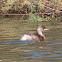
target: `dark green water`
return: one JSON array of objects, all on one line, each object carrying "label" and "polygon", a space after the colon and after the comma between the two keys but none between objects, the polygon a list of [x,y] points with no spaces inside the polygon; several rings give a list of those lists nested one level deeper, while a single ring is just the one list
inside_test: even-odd
[{"label": "dark green water", "polygon": [[[29,21],[27,24],[27,21],[14,19],[2,19],[4,20],[0,20],[0,61],[3,62],[62,62],[62,24],[60,23],[55,22],[57,23],[53,23],[53,25],[51,25],[51,22],[42,22],[44,23],[38,22],[34,22],[36,23],[32,22],[30,23]],[[37,32],[35,31],[38,25],[42,25],[41,24],[46,26],[49,30],[50,31],[44,32],[43,32],[46,37],[46,40],[43,42],[28,41],[30,42],[27,41],[23,41],[25,42],[20,41],[20,39],[24,33],[29,32]]]}]

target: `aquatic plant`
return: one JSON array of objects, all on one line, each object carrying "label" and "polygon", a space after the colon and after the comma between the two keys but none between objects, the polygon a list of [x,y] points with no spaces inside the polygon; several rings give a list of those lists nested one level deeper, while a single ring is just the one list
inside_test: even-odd
[{"label": "aquatic plant", "polygon": [[29,17],[29,21],[32,22],[37,22],[48,21],[48,18],[43,18],[37,15],[30,13]]}]

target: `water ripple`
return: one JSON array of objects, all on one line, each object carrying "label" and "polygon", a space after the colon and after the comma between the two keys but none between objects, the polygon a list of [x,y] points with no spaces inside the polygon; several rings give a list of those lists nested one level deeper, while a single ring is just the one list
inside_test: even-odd
[{"label": "water ripple", "polygon": [[50,45],[62,45],[62,43],[54,43],[52,44],[47,44]]},{"label": "water ripple", "polygon": [[59,51],[54,51],[54,53],[62,53],[62,50],[57,50]]},{"label": "water ripple", "polygon": [[61,60],[62,60],[62,58],[55,58]]},{"label": "water ripple", "polygon": [[1,55],[0,57],[2,57]]},{"label": "water ripple", "polygon": [[60,55],[50,55],[48,56],[43,56],[46,57],[56,57]]},{"label": "water ripple", "polygon": [[[60,56],[56,54],[54,55],[53,56],[51,52],[42,52],[30,51],[32,52],[23,53],[26,54],[31,54],[32,56],[27,57],[23,57],[20,59],[24,59],[35,58],[45,58],[52,57],[56,57]],[[45,54],[48,54],[46,56],[42,56]]]},{"label": "water ripple", "polygon": [[28,52],[24,54],[34,54],[38,55],[47,54],[51,54],[51,52],[43,52],[31,51],[32,52]]},{"label": "water ripple", "polygon": [[10,41],[6,42],[1,42],[0,44],[29,44],[27,43],[33,44],[37,42],[34,41]]}]

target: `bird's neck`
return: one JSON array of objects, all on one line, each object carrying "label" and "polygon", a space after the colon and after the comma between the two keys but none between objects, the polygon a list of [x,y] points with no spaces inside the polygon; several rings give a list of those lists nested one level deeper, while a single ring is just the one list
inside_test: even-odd
[{"label": "bird's neck", "polygon": [[45,37],[42,32],[43,31],[39,32],[41,31],[38,31],[38,35],[39,35],[45,39]]}]

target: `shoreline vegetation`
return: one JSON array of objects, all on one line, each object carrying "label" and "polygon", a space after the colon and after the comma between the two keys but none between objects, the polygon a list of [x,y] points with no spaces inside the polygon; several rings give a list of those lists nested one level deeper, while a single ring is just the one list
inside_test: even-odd
[{"label": "shoreline vegetation", "polygon": [[1,0],[0,3],[0,15],[6,14],[4,15],[8,14],[7,15],[11,14],[9,15],[14,14],[27,14],[27,15],[31,13],[36,14],[34,13],[41,14],[49,14],[58,13],[58,14],[62,13],[62,0],[38,0],[40,1],[36,0]]},{"label": "shoreline vegetation", "polygon": [[61,19],[62,15],[62,0],[1,0],[0,3],[0,17],[1,15],[4,16],[24,16],[22,17],[26,16],[30,16],[28,17],[30,21],[34,20],[35,21],[40,21],[38,20],[46,21],[57,18],[56,21],[59,19]]}]

